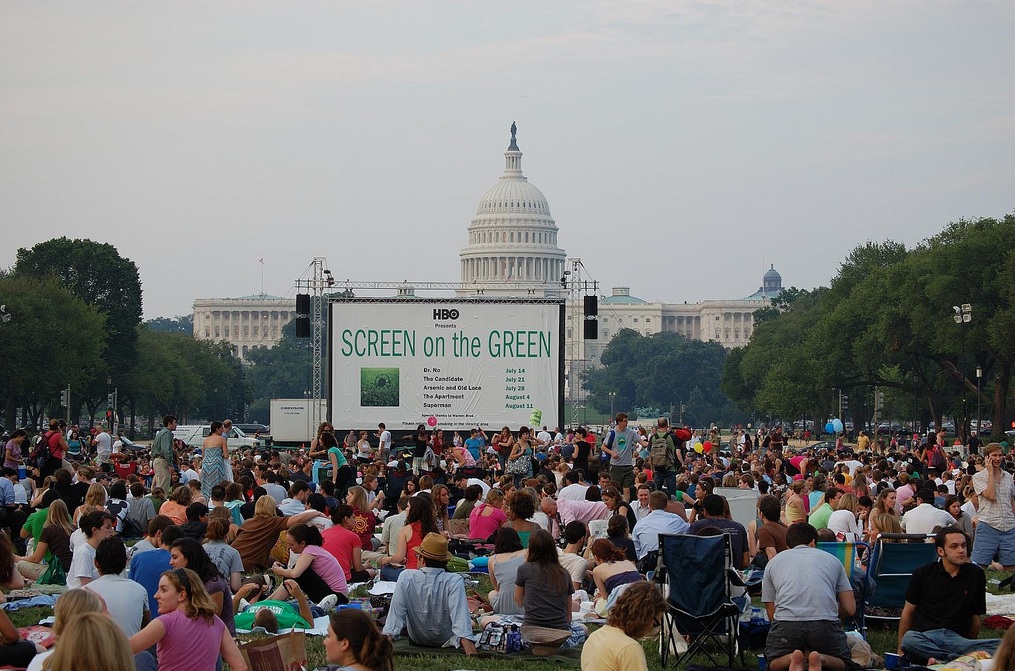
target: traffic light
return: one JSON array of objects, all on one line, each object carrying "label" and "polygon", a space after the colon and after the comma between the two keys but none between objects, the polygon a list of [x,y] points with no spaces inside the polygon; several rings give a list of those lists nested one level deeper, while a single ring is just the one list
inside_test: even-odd
[{"label": "traffic light", "polygon": [[110,392],[107,396],[107,404],[111,409],[115,404],[115,394]]},{"label": "traffic light", "polygon": [[60,405],[63,407],[69,407],[69,389],[61,390],[61,394]]},{"label": "traffic light", "polygon": [[107,410],[106,413],[106,420],[109,424],[109,426],[112,426],[113,415],[113,411],[111,410]]}]

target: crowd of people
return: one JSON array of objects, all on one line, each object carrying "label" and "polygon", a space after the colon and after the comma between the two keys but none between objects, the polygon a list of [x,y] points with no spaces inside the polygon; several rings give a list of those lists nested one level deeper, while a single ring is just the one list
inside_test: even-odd
[{"label": "crowd of people", "polygon": [[[960,618],[942,618],[933,600],[948,596],[939,571],[953,572],[975,590],[992,560],[1015,570],[1015,519],[1010,461],[994,443],[962,460],[939,443],[940,435],[882,450],[790,450],[781,430],[673,428],[664,417],[648,427],[632,427],[624,412],[600,432],[529,427],[447,433],[421,425],[398,444],[382,423],[374,433],[351,431],[343,438],[325,421],[307,450],[229,451],[223,422],[215,422],[197,450],[174,442],[175,417],[166,416],[149,458],[131,453],[134,471],[120,478],[117,447],[77,462],[67,440],[74,432],[56,421],[32,448],[22,431],[8,438],[0,487],[5,535],[0,535],[0,584],[14,588],[65,573],[68,591],[57,600],[56,645],[46,668],[64,668],[78,623],[118,648],[100,668],[212,669],[223,660],[234,669],[245,668],[234,639],[237,628],[279,631],[331,614],[326,648],[329,660],[358,669],[391,669],[392,641],[406,636],[416,646],[503,649],[498,632],[518,632],[516,645],[540,654],[582,645],[583,668],[596,670],[646,668],[639,639],[651,633],[665,602],[645,576],[655,569],[659,533],[730,534],[736,568],[766,570],[763,596],[773,623],[768,660],[774,670],[848,666],[838,618],[854,609],[852,586],[826,560],[806,551],[821,540],[876,540],[879,534],[905,532],[935,537],[941,561],[915,579],[900,630],[899,652],[919,662],[967,653],[974,644],[992,652],[998,643],[974,643],[983,609],[975,600]],[[337,606],[347,602],[351,585],[375,579],[396,582],[383,628]],[[475,558],[484,555],[493,590],[470,601],[461,578],[447,569],[459,557]],[[8,635],[0,612],[0,664],[39,664],[34,647]],[[757,491],[757,517],[746,526],[734,520],[722,488]],[[577,613],[607,617],[608,624],[590,633]],[[109,613],[117,631],[103,632],[102,614]],[[813,584],[792,581],[804,568]]]}]

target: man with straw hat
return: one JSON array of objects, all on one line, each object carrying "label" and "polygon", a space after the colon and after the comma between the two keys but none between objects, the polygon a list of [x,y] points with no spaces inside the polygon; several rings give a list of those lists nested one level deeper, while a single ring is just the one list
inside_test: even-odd
[{"label": "man with straw hat", "polygon": [[446,566],[452,555],[448,552],[448,540],[441,534],[429,532],[415,551],[419,557],[420,569],[406,569],[399,575],[384,628],[383,633],[393,639],[399,638],[404,632],[414,645],[429,647],[460,647],[469,655],[475,654],[476,650],[463,577],[459,574],[446,572]]}]

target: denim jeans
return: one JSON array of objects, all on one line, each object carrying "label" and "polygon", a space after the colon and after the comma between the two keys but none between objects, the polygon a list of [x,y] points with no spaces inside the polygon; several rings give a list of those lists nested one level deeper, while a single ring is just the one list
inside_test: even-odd
[{"label": "denim jeans", "polygon": [[906,657],[912,662],[918,664],[925,664],[930,657],[939,662],[950,661],[962,655],[980,650],[987,651],[993,656],[1001,639],[972,639],[966,638],[948,629],[936,629],[922,632],[908,631],[903,637],[901,647]]}]

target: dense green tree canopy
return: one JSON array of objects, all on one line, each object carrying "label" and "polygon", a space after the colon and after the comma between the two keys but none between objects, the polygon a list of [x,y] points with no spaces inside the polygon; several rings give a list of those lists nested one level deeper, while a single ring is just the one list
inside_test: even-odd
[{"label": "dense green tree canopy", "polygon": [[27,423],[36,424],[41,420],[43,410],[57,416],[63,414],[56,404],[61,390],[70,385],[72,389],[72,404],[78,399],[80,386],[93,375],[93,371],[103,367],[101,356],[104,344],[105,316],[63,287],[55,278],[40,279],[7,275],[0,278],[0,299],[12,320],[0,323],[0,393],[4,406],[4,425],[10,427],[21,424],[16,415],[18,408],[32,409]]},{"label": "dense green tree canopy", "polygon": [[[941,421],[943,416],[955,417],[960,436],[965,437],[978,398],[998,431],[1007,422],[1015,339],[1015,214],[999,220],[986,218],[955,223],[911,250],[891,241],[861,245],[848,254],[828,289],[815,290],[807,300],[798,298],[758,325],[746,350],[728,358],[723,375],[724,390],[742,406],[791,417],[808,408],[815,417],[833,416],[839,390],[857,401],[850,404],[850,415],[861,426],[873,415],[872,388],[887,390],[898,417]],[[955,324],[953,306],[972,305],[972,321]],[[975,372],[978,365],[983,372],[979,397]],[[881,419],[891,414],[891,407],[881,410]]]},{"label": "dense green tree canopy", "polygon": [[734,421],[742,416],[720,390],[720,376],[726,356],[724,348],[717,343],[689,340],[675,333],[659,333],[645,337],[632,329],[623,329],[611,340],[601,356],[603,367],[586,371],[585,377],[589,403],[600,412],[608,413],[611,408],[610,392],[617,393],[612,403],[615,410],[631,411],[635,407],[653,408],[668,416],[672,407],[674,417],[679,417],[682,407],[685,422],[703,426],[715,422],[723,423]]}]

